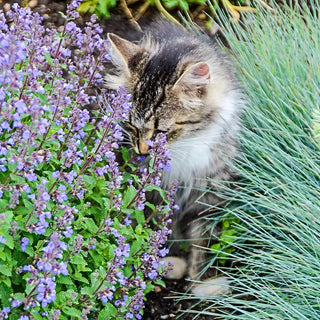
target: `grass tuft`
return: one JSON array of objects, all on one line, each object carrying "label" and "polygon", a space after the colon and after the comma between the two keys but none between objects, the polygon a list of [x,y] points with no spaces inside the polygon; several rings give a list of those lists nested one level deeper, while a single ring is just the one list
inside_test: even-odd
[{"label": "grass tuft", "polygon": [[225,35],[231,46],[242,74],[243,85],[247,92],[250,103],[244,117],[244,127],[242,135],[242,154],[236,165],[238,171],[243,178],[236,184],[236,190],[226,189],[225,193],[232,201],[224,210],[224,215],[232,215],[238,221],[236,241],[230,243],[236,250],[228,256],[233,260],[232,267],[223,269],[232,280],[232,293],[223,297],[213,297],[206,300],[210,306],[204,313],[224,319],[281,319],[318,320],[320,316],[320,158],[319,150],[320,113],[320,50],[319,1],[311,1],[310,7],[278,8],[274,2],[270,5],[277,10],[273,14],[262,8],[257,14],[249,16],[244,25],[230,23],[224,18]]}]

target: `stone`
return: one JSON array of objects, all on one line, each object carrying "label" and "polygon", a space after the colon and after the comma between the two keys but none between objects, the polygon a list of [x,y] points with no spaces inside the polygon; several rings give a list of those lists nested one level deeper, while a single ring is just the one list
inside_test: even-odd
[{"label": "stone", "polygon": [[4,3],[3,9],[5,12],[9,11],[11,7],[12,6],[8,3],[6,3],[5,5]]},{"label": "stone", "polygon": [[38,4],[38,0],[32,0],[28,2],[28,7],[32,9],[34,9]]}]

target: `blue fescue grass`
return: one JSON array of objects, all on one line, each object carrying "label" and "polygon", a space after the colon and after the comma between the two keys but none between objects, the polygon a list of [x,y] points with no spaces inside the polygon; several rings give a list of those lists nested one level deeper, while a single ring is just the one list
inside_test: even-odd
[{"label": "blue fescue grass", "polygon": [[225,319],[320,319],[320,158],[319,149],[320,69],[319,65],[320,55],[319,2],[313,1],[309,8],[280,8],[273,14],[261,9],[259,13],[248,18],[244,25],[232,25],[224,19],[224,30],[242,74],[243,85],[248,95],[249,105],[244,117],[244,127],[241,140],[242,154],[235,167],[242,177],[236,184],[236,189],[224,189],[225,195],[229,197],[230,203],[224,210],[224,216],[236,217],[238,223],[236,240],[227,245],[234,247],[235,251],[229,255],[234,265],[223,270],[230,277],[232,293],[222,297],[207,298],[210,305],[203,313]]}]

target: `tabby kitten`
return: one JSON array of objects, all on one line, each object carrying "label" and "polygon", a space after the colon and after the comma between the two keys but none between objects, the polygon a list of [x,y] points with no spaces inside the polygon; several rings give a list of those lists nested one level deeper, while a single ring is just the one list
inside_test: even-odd
[{"label": "tabby kitten", "polygon": [[[111,51],[112,62],[117,72],[106,76],[106,86],[111,89],[116,89],[123,85],[132,95],[132,106],[128,125],[132,146],[137,153],[146,154],[149,148],[147,142],[159,132],[165,133],[172,156],[170,172],[163,172],[162,187],[167,188],[174,179],[179,180],[179,189],[175,199],[181,210],[174,213],[173,234],[175,239],[191,237],[195,246],[191,249],[189,265],[180,257],[168,257],[164,259],[165,263],[173,262],[175,268],[169,273],[168,278],[182,278],[188,269],[189,276],[193,279],[197,278],[199,262],[204,258],[196,245],[202,245],[203,231],[199,226],[198,219],[207,207],[198,203],[197,199],[201,198],[201,202],[216,205],[220,200],[212,193],[203,194],[203,190],[210,188],[208,177],[211,182],[231,179],[230,161],[237,154],[237,138],[240,122],[239,117],[244,104],[244,100],[233,70],[228,60],[211,38],[188,31],[178,25],[159,20],[148,28],[141,40],[137,43],[130,42],[114,34],[107,34],[112,46]],[[228,290],[225,277],[212,280],[208,280],[205,284],[192,288],[197,295],[214,295]]]}]

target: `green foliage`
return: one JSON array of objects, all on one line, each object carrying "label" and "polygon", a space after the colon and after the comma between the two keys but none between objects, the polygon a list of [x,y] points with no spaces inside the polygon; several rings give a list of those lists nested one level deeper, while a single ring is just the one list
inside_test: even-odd
[{"label": "green foliage", "polygon": [[[212,13],[220,7],[225,7],[237,20],[240,16],[239,12],[244,11],[251,11],[253,8],[245,6],[241,8],[231,3],[236,3],[241,5],[245,5],[247,1],[243,0],[229,2],[228,0],[219,1],[197,0],[149,0],[145,1],[139,0],[137,1],[132,1],[138,8],[135,17],[135,10],[133,10],[133,16],[136,18],[141,16],[149,6],[155,6],[160,13],[170,20],[176,20],[167,11],[179,10],[189,14],[191,7],[199,6],[203,9],[200,11],[209,11]],[[95,14],[99,17],[109,18],[111,9],[119,5],[119,0],[84,0],[80,5],[78,9],[79,12],[84,14],[86,13]],[[131,1],[125,2],[125,6],[131,5]],[[123,5],[120,5],[121,9],[124,10]],[[127,15],[127,12],[123,13]]]},{"label": "green foliage", "polygon": [[219,234],[218,238],[215,243],[210,246],[211,252],[213,254],[215,254],[215,258],[219,265],[224,265],[227,261],[228,257],[236,250],[233,245],[237,240],[239,232],[237,228],[237,223],[240,223],[239,219],[233,217],[229,217],[231,218],[222,220],[221,225],[221,231]]},{"label": "green foliage", "polygon": [[110,15],[110,9],[116,6],[118,1],[116,0],[84,0],[79,6],[78,11],[81,13],[86,13],[95,14],[99,17],[104,17],[108,18]]}]

